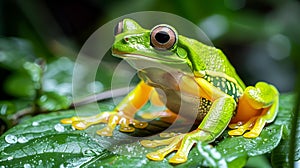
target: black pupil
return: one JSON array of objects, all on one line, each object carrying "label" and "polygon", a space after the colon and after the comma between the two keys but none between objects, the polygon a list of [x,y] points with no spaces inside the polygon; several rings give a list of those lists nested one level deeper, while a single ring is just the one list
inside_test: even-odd
[{"label": "black pupil", "polygon": [[169,41],[170,37],[168,33],[164,31],[160,31],[155,35],[155,39],[160,43],[165,43]]}]

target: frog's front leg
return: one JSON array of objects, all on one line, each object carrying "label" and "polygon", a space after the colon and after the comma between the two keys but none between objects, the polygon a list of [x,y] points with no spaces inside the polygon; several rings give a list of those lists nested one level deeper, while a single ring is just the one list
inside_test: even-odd
[{"label": "frog's front leg", "polygon": [[[120,131],[125,132],[132,132],[136,129],[133,128],[145,128],[147,125],[147,123],[138,121],[134,119],[134,114],[148,101],[153,88],[147,85],[142,81],[136,86],[136,88],[129,93],[116,107],[113,111],[107,112],[103,112],[94,116],[84,117],[75,117],[63,119],[62,118],[61,123],[66,124],[71,124],[74,128],[79,130],[83,130],[87,128],[92,125],[100,123],[107,123],[106,127],[102,129],[97,131],[97,134],[107,136],[112,136],[112,133],[117,125],[120,125]],[[135,126],[133,127],[129,125]]]},{"label": "frog's front leg", "polygon": [[175,163],[182,163],[186,161],[190,150],[195,143],[200,142],[211,142],[215,140],[223,131],[227,126],[231,118],[236,107],[236,103],[232,97],[226,95],[219,98],[214,101],[208,113],[203,120],[197,129],[189,133],[181,134],[171,138],[162,140],[155,140],[151,141],[147,140],[141,141],[141,145],[148,147],[154,147],[158,146],[167,145],[166,147],[154,152],[147,154],[147,157],[152,160],[163,160],[165,156],[173,151],[178,150],[176,154],[168,162]]},{"label": "frog's front leg", "polygon": [[[230,124],[229,127],[236,130],[229,131],[229,135],[242,135],[247,138],[253,138],[258,137],[266,123],[272,122],[275,118],[277,114],[279,104],[279,93],[275,87],[264,82],[259,82],[254,87],[250,86],[245,89],[244,93],[239,100],[236,116],[233,118],[232,123],[238,123],[236,124]],[[251,130],[250,131],[244,134],[247,130]]]}]

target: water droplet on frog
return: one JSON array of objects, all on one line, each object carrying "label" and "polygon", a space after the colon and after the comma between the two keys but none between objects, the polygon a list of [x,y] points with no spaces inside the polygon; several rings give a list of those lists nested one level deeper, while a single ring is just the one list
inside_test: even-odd
[{"label": "water droplet on frog", "polygon": [[25,165],[24,163],[24,168],[31,168],[31,165],[27,163]]},{"label": "water droplet on frog", "polygon": [[10,144],[14,144],[17,143],[18,139],[15,135],[13,135],[9,134],[5,136],[5,141]]},{"label": "water droplet on frog", "polygon": [[2,165],[1,167],[0,165],[0,168],[4,168],[6,167]]},{"label": "water droplet on frog", "polygon": [[13,158],[14,157],[10,156],[6,159],[8,160],[12,160]]},{"label": "water droplet on frog", "polygon": [[33,121],[32,126],[38,126],[39,124],[39,122],[34,122]]},{"label": "water droplet on frog", "polygon": [[29,141],[24,137],[22,136],[20,137],[19,137],[17,141],[20,143],[25,143]]},{"label": "water droplet on frog", "polygon": [[64,132],[64,126],[60,124],[56,124],[54,127],[54,129],[58,132]]}]

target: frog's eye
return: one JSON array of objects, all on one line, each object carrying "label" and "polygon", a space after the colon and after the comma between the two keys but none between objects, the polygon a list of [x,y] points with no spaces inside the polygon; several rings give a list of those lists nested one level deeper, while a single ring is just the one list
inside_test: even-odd
[{"label": "frog's eye", "polygon": [[156,26],[151,30],[150,37],[151,46],[158,50],[169,50],[173,48],[177,42],[178,36],[177,37],[177,32],[171,27],[167,25],[160,25]]},{"label": "frog's eye", "polygon": [[123,20],[119,21],[121,22],[117,22],[119,23],[115,26],[114,31],[114,36],[115,36],[123,32]]}]

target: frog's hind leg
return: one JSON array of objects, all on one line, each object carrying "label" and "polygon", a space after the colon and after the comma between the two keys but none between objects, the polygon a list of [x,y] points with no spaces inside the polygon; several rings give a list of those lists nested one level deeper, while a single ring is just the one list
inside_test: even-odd
[{"label": "frog's hind leg", "polygon": [[[258,137],[266,123],[272,122],[275,118],[277,114],[279,102],[279,93],[275,87],[264,82],[259,82],[253,87],[251,86],[246,88],[243,95],[239,100],[239,102],[236,116],[233,118],[232,122],[236,122],[241,124],[230,124],[229,127],[235,130],[228,131],[229,135],[242,135],[247,138],[253,138]],[[251,130],[250,131],[244,134],[247,130]]]},{"label": "frog's hind leg", "polygon": [[[176,154],[168,162],[176,164],[187,161],[187,157],[190,151],[194,144],[202,142],[208,143],[211,142],[222,133],[229,123],[234,110],[236,108],[236,104],[233,98],[229,96],[221,97],[214,101],[208,113],[198,127],[198,128],[191,132],[183,134],[179,134],[167,139],[159,140],[145,140],[141,141],[141,145],[148,147],[153,147],[167,145],[167,146],[156,151],[147,154],[147,157],[152,160],[163,160],[165,156],[172,152],[177,150]],[[171,134],[166,134],[167,137]]]}]

